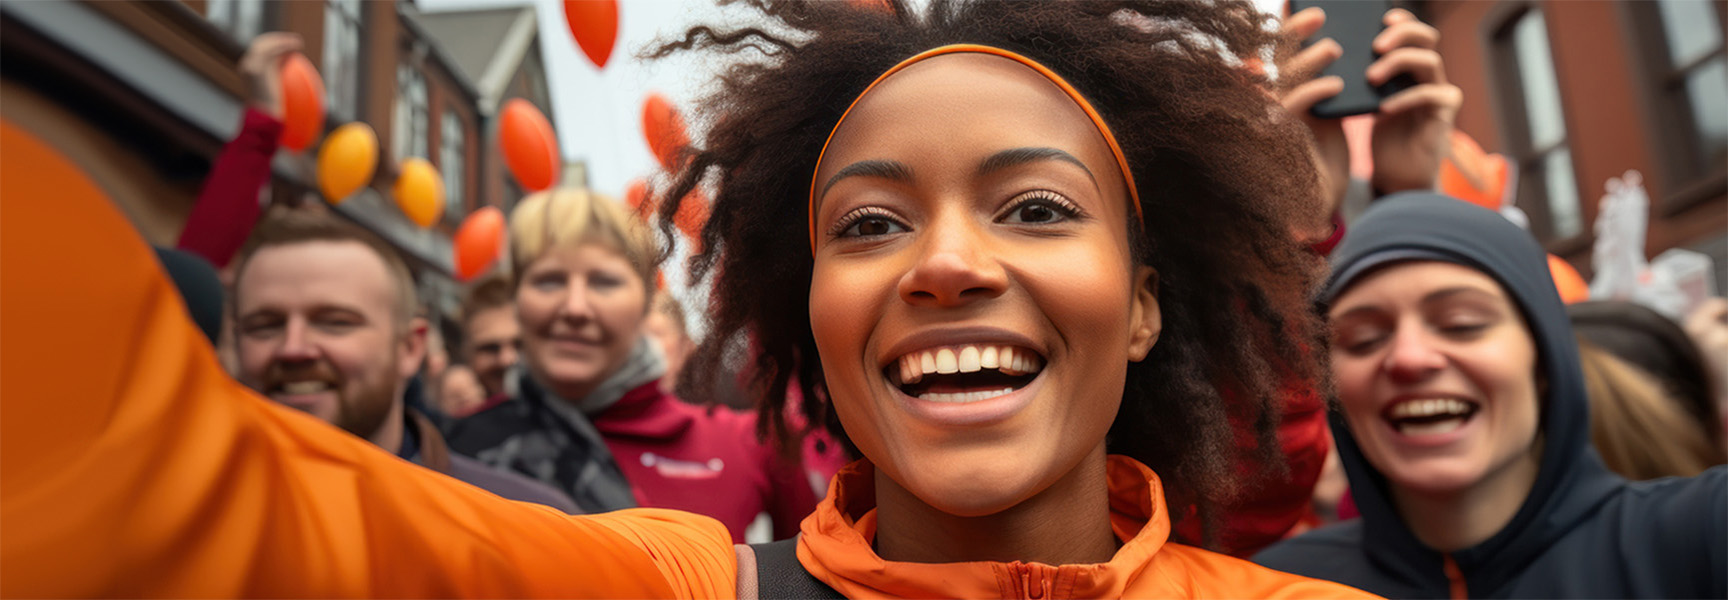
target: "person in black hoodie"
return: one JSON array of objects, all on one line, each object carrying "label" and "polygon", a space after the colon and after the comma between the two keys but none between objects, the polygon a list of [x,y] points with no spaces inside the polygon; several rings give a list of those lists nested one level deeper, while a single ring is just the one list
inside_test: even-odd
[{"label": "person in black hoodie", "polygon": [[1589,410],[1574,333],[1546,266],[1544,251],[1530,235],[1491,211],[1431,193],[1414,192],[1389,197],[1363,214],[1333,256],[1334,271],[1321,300],[1332,321],[1332,361],[1340,402],[1330,421],[1362,518],[1283,541],[1254,557],[1265,566],[1346,584],[1392,598],[1493,597],[1664,597],[1719,598],[1728,596],[1728,470],[1717,466],[1696,477],[1632,483],[1607,470],[1590,443]]}]

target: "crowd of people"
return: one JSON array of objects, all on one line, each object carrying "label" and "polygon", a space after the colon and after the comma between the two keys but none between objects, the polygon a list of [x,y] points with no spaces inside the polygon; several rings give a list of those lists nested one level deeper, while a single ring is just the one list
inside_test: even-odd
[{"label": "crowd of people", "polygon": [[[301,44],[293,34],[262,34],[241,61],[253,94],[239,136],[224,149],[176,248],[148,249],[93,184],[42,146],[30,176],[0,179],[6,195],[55,197],[9,210],[7,235],[21,246],[56,234],[11,223],[77,221],[92,243],[38,264],[7,256],[0,586],[5,596],[594,597],[1728,597],[1727,300],[1711,299],[1684,325],[1628,302],[1562,303],[1537,240],[1499,214],[1435,192],[1462,95],[1446,78],[1435,30],[1401,8],[1386,12],[1368,82],[1408,77],[1414,85],[1381,101],[1372,134],[1374,204],[1356,221],[1340,218],[1350,154],[1338,120],[1312,117],[1309,108],[1343,89],[1341,78],[1315,76],[1342,51],[1329,39],[1303,46],[1327,18],[1316,8],[1275,20],[1244,2],[815,2],[751,3],[762,23],[698,26],[646,53],[759,55],[727,67],[700,108],[708,129],[661,191],[657,223],[592,190],[564,188],[529,195],[508,214],[508,257],[494,275],[469,284],[458,315],[429,315],[408,267],[387,242],[313,202],[256,203],[281,126],[275,65]],[[680,200],[701,188],[714,200],[689,274],[708,289],[706,305],[688,307],[657,283]],[[8,149],[41,146],[8,126]]]}]

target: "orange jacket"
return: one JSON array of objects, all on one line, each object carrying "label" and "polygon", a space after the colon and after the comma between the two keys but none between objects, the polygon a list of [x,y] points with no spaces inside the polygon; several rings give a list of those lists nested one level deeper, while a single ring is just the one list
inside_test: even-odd
[{"label": "orange jacket", "polygon": [[646,509],[574,518],[547,507],[512,502],[407,462],[322,422],[261,398],[226,376],[145,244],[91,181],[48,146],[7,122],[0,122],[0,197],[6,198],[0,225],[0,372],[0,594],[9,597],[712,597],[735,595],[736,556],[727,530],[711,518],[672,511]]},{"label": "orange jacket", "polygon": [[[403,460],[324,423],[261,398],[226,376],[142,241],[96,186],[52,149],[8,123],[0,121],[1,195],[6,201],[0,224],[0,372],[0,595],[8,597],[506,597],[717,598],[735,595],[737,562],[727,529],[709,517],[649,508],[575,518],[543,506],[512,502]],[[1138,463],[1115,457],[1110,472],[1114,531],[1126,543],[1109,564],[1062,566],[978,563],[927,565],[884,562],[870,550],[874,514],[843,515],[845,483],[869,474],[863,464],[852,468],[804,526],[799,559],[812,573],[850,596],[996,597],[1219,596],[1236,597],[1353,596],[1355,590],[1272,571],[1203,550],[1165,543],[1169,528],[1158,478]]]},{"label": "orange jacket", "polygon": [[849,598],[1309,598],[1369,598],[1374,596],[1342,585],[1274,571],[1243,560],[1168,541],[1170,527],[1161,482],[1152,470],[1129,458],[1112,455],[1108,462],[1112,529],[1122,545],[1108,563],[1054,566],[1037,563],[978,562],[926,564],[885,561],[872,550],[876,521],[873,498],[847,498],[848,489],[872,489],[872,466],[862,460],[843,469],[815,514],[805,520],[797,552],[801,563],[815,576]]}]

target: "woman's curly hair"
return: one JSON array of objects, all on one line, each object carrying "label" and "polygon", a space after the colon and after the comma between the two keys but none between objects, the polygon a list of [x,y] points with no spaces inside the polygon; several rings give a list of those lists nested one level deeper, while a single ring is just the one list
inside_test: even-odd
[{"label": "woman's curly hair", "polygon": [[[921,11],[898,0],[869,2],[755,0],[747,3],[767,19],[761,26],[730,29],[699,25],[645,53],[649,59],[690,52],[761,55],[726,68],[694,122],[707,132],[666,189],[659,190],[663,229],[670,235],[679,201],[703,185],[713,190],[712,214],[689,266],[696,281],[714,273],[709,335],[691,358],[681,389],[691,398],[717,386],[744,355],[762,418],[758,430],[790,445],[804,433],[788,423],[819,423],[845,439],[829,407],[808,308],[813,262],[806,230],[810,180],[824,141],[850,103],[882,72],[920,51],[953,43],[985,44],[1019,52],[1051,68],[1087,96],[1114,132],[1140,189],[1145,223],[1130,224],[1139,261],[1156,269],[1164,332],[1146,360],[1129,365],[1122,405],[1107,439],[1108,451],[1137,459],[1161,474],[1175,519],[1198,513],[1211,540],[1211,512],[1246,483],[1231,463],[1238,451],[1255,453],[1260,464],[1283,465],[1275,435],[1282,388],[1325,389],[1324,344],[1308,301],[1321,263],[1293,239],[1320,211],[1318,176],[1310,157],[1306,128],[1277,106],[1264,71],[1250,66],[1287,57],[1289,49],[1269,21],[1244,0],[1026,2],[933,0]],[[1256,436],[1248,445],[1234,442],[1230,420],[1252,425]],[[801,417],[787,418],[788,390],[795,385],[802,394]]]}]

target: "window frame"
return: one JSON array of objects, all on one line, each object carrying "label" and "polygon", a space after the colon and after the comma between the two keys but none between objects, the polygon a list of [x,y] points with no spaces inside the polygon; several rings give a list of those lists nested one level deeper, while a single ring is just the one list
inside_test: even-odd
[{"label": "window frame", "polygon": [[[1680,67],[1671,66],[1669,41],[1658,4],[1647,0],[1622,0],[1619,4],[1623,34],[1633,42],[1626,45],[1633,71],[1633,78],[1643,110],[1661,192],[1652,202],[1655,213],[1662,216],[1671,216],[1728,194],[1728,163],[1694,170],[1702,161],[1692,111],[1685,93],[1685,81],[1689,74],[1719,57],[1728,62],[1728,34],[1715,50]],[[1718,22],[1728,29],[1728,8],[1720,1],[1705,1],[1715,9]]]},{"label": "window frame", "polygon": [[439,168],[445,184],[446,200],[445,213],[447,218],[459,221],[466,215],[469,209],[468,196],[466,192],[467,180],[466,166],[467,162],[466,142],[468,135],[467,126],[461,114],[447,107],[441,112],[439,136]]},{"label": "window frame", "polygon": [[[1573,130],[1560,70],[1554,65],[1557,97],[1561,112],[1560,119],[1563,129],[1559,140],[1541,147],[1534,146],[1528,113],[1528,103],[1513,31],[1521,20],[1534,11],[1542,12],[1544,31],[1548,38],[1548,59],[1553,64],[1552,28],[1543,4],[1530,0],[1508,0],[1497,3],[1484,17],[1479,30],[1494,109],[1504,153],[1517,169],[1516,205],[1530,217],[1530,232],[1553,252],[1562,253],[1587,246],[1591,236],[1590,211],[1586,211],[1586,187],[1580,184],[1576,158],[1571,145]],[[1579,222],[1578,231],[1564,236],[1556,235],[1554,213],[1550,199],[1545,162],[1554,152],[1566,151],[1570,157],[1573,188],[1577,194]]]},{"label": "window frame", "polygon": [[[411,156],[431,160],[431,130],[430,89],[424,71],[406,62],[397,64],[397,89],[392,111],[392,156],[398,164]],[[417,90],[418,94],[412,94],[412,90]],[[418,83],[417,87],[411,86],[412,83]],[[404,116],[404,108],[408,109]]]},{"label": "window frame", "polygon": [[[322,24],[324,28],[321,53],[320,68],[326,89],[326,110],[329,122],[365,121],[365,49],[367,10],[371,3],[366,0],[322,0]],[[332,13],[352,31],[347,42],[352,43],[354,52],[349,56],[344,56],[334,63],[329,56],[332,51]],[[352,77],[352,107],[344,106],[341,98],[336,96],[340,87],[337,77]],[[351,2],[355,12],[351,15],[338,6]],[[332,69],[332,64],[344,65],[345,70]]]},{"label": "window frame", "polygon": [[[231,37],[243,48],[249,45],[257,35],[277,29],[280,19],[280,3],[272,0],[206,0],[203,17],[211,24]],[[216,13],[219,5],[234,8],[243,4],[254,5],[258,7],[255,26],[256,30],[247,35],[241,35],[246,32],[239,31],[239,12],[231,12],[219,21]]]}]

